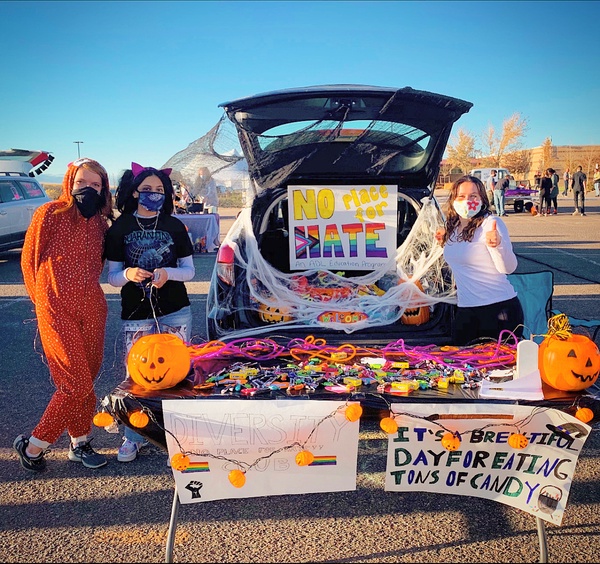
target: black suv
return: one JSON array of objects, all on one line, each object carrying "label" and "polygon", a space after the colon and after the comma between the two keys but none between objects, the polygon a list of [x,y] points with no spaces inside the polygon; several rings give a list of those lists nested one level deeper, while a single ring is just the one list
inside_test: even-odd
[{"label": "black suv", "polygon": [[220,104],[235,127],[248,167],[252,196],[251,204],[242,210],[219,248],[207,300],[207,332],[210,339],[226,340],[268,334],[270,338],[312,335],[330,342],[358,341],[371,345],[402,338],[408,343],[449,344],[454,285],[432,231],[441,221],[441,214],[432,192],[452,125],[473,106],[470,102],[406,87],[401,89],[356,85],[328,85],[276,91]]}]

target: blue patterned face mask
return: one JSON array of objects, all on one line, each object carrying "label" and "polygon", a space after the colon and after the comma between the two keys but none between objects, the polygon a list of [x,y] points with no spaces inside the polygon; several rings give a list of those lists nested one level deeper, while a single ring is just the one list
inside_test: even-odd
[{"label": "blue patterned face mask", "polygon": [[165,199],[165,194],[154,192],[139,192],[139,203],[148,211],[152,212],[156,212],[160,211],[163,206]]}]

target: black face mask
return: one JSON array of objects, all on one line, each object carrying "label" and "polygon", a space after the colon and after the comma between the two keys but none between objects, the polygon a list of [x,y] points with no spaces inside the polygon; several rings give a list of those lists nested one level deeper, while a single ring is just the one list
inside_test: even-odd
[{"label": "black face mask", "polygon": [[84,218],[88,219],[94,216],[102,206],[102,199],[99,193],[93,188],[87,185],[86,187],[74,189],[72,192],[76,204],[81,214]]}]

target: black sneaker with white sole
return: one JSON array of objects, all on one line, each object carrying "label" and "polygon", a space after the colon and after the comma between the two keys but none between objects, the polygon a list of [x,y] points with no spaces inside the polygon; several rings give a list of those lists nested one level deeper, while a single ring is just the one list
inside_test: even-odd
[{"label": "black sneaker with white sole", "polygon": [[41,472],[46,470],[46,461],[44,457],[44,450],[38,456],[34,457],[29,456],[26,452],[26,449],[29,443],[29,439],[25,438],[22,434],[16,437],[13,443],[13,447],[19,455],[21,465],[27,470],[34,472]]},{"label": "black sneaker with white sole", "polygon": [[90,441],[79,443],[75,446],[70,444],[68,456],[69,460],[75,462],[81,462],[86,468],[97,469],[107,464],[107,460],[105,456],[95,451],[91,446]]}]

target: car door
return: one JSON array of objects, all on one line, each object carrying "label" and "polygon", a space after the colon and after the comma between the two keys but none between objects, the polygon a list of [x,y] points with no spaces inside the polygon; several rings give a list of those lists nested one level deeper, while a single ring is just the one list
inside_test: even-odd
[{"label": "car door", "polygon": [[19,235],[18,234],[23,231],[23,226],[29,224],[28,215],[25,198],[17,182],[11,179],[0,179],[0,243],[8,242]]},{"label": "car door", "polygon": [[31,221],[35,209],[49,200],[42,188],[36,181],[7,178],[0,178],[0,246],[5,247],[11,243],[20,243],[23,239]]}]

